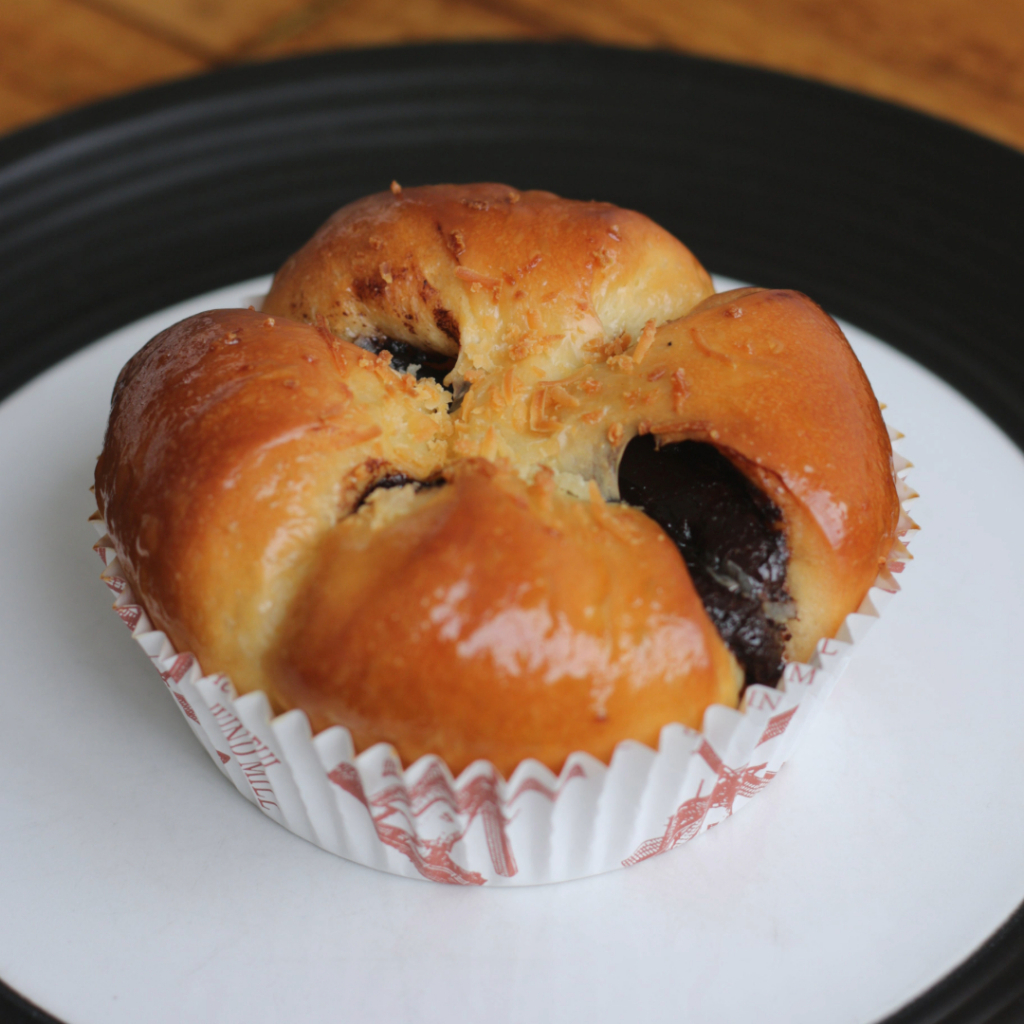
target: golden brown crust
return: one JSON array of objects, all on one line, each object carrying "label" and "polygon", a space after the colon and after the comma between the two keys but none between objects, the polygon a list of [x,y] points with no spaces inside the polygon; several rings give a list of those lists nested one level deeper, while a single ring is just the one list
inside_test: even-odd
[{"label": "golden brown crust", "polygon": [[479,758],[491,760],[507,777],[524,757],[534,757],[557,770],[570,750],[584,750],[608,762],[616,743],[628,737],[656,746],[661,726],[673,720],[699,729],[705,707],[712,703],[736,704],[740,675],[701,606],[677,549],[654,522],[631,508],[574,500],[539,482],[531,487],[485,462],[456,466],[448,486],[413,493],[413,488],[381,491],[325,538],[286,628],[278,662],[282,704],[306,709],[316,730],[338,723],[349,727],[359,750],[386,736],[406,762],[440,750],[454,772]]},{"label": "golden brown crust", "polygon": [[180,649],[195,652],[206,670],[228,672],[243,692],[263,685],[262,658],[317,539],[351,509],[357,496],[379,477],[397,471],[422,479],[438,471],[444,462],[447,394],[430,382],[417,384],[351,344],[293,322],[243,310],[219,310],[191,317],[157,336],[124,367],[115,388],[108,431],[96,471],[96,498],[130,582],[154,620]]},{"label": "golden brown crust", "polygon": [[638,362],[630,356],[584,367],[571,381],[536,384],[530,402],[544,388],[559,387],[579,402],[546,414],[558,424],[562,468],[600,480],[609,494],[617,496],[616,468],[627,443],[639,433],[653,433],[662,444],[695,439],[713,444],[781,507],[790,548],[789,588],[798,605],[798,617],[788,623],[793,636],[787,651],[796,661],[809,658],[818,639],[834,635],[844,617],[859,605],[892,547],[900,511],[892,472],[891,447],[879,407],[861,367],[835,322],[807,297],[794,292],[751,288],[719,294],[701,304],[688,316],[657,329]]},{"label": "golden brown crust", "polygon": [[[835,323],[804,295],[750,288],[713,297],[707,275],[685,247],[637,213],[494,185],[432,187],[370,197],[340,211],[278,274],[264,312],[216,311],[186,320],[157,337],[124,368],[96,478],[98,502],[133,587],[176,647],[194,651],[206,671],[226,671],[241,691],[263,688],[278,711],[302,706],[318,729],[337,723],[351,728],[359,749],[382,739],[394,743],[405,760],[438,752],[455,771],[481,756],[508,772],[525,756],[557,768],[574,749],[606,759],[621,738],[655,743],[660,726],[675,720],[698,728],[708,703],[736,703],[742,676],[700,604],[678,550],[643,512],[616,503],[618,462],[632,437],[650,432],[665,444],[690,439],[712,443],[781,508],[791,558],[786,582],[797,606],[787,656],[802,660],[858,606],[893,543],[899,512],[887,434],[863,371]],[[448,393],[331,334],[388,337],[459,356],[453,377],[461,400],[450,416]],[[395,472],[419,482],[445,475],[444,487],[370,490]]]},{"label": "golden brown crust", "polygon": [[561,373],[580,348],[593,340],[637,334],[648,319],[661,323],[682,315],[713,291],[709,276],[685,246],[645,216],[604,203],[569,201],[539,190],[520,193],[504,184],[428,186],[372,195],[340,209],[278,272],[263,309],[312,323],[324,322],[337,335],[348,338],[383,336],[459,357],[454,376],[456,384],[515,362],[525,372],[535,364],[546,374]]}]

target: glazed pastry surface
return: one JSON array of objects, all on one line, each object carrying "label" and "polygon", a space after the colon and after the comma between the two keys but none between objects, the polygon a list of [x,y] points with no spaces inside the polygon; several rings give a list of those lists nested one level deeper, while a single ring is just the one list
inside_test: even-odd
[{"label": "glazed pastry surface", "polygon": [[776,682],[782,659],[803,660],[857,608],[893,546],[899,515],[888,435],[865,374],[833,320],[799,293],[746,288],[714,296],[707,273],[683,245],[641,215],[599,203],[578,203],[495,184],[412,189],[369,197],[341,210],[279,271],[263,311],[221,310],[195,316],[163,332],[129,362],[118,379],[96,481],[97,500],[133,588],[178,649],[194,651],[206,672],[225,671],[240,691],[263,689],[277,711],[300,706],[316,727],[348,726],[359,750],[379,741],[393,742],[405,762],[437,752],[455,772],[481,757],[507,774],[526,756],[558,770],[568,753],[581,749],[607,761],[617,742],[629,738],[655,745],[661,726],[678,721],[697,729],[709,703],[737,704],[744,682]]}]

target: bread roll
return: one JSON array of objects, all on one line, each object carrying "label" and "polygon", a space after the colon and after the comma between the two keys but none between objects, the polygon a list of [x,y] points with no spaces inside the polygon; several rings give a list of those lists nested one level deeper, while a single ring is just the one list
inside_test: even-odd
[{"label": "bread roll", "polygon": [[190,318],[158,336],[128,363],[117,382],[104,450],[97,467],[97,500],[132,587],[177,648],[195,653],[205,671],[227,672],[240,692],[263,689],[277,711],[302,707],[318,730],[337,723],[351,729],[358,749],[390,741],[405,761],[436,752],[456,771],[483,757],[507,774],[527,756],[556,769],[577,749],[607,760],[623,738],[652,744],[669,721],[698,728],[709,703],[736,705],[744,684],[777,682],[784,660],[803,660],[857,608],[894,544],[900,512],[887,433],[865,374],[835,323],[809,299],[794,292],[745,289],[713,296],[708,275],[683,245],[637,213],[494,184],[411,189],[369,197],[341,210],[278,273],[263,312],[222,310]]}]

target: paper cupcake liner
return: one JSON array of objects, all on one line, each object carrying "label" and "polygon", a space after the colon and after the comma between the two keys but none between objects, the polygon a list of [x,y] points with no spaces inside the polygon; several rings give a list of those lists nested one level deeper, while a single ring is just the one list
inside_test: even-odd
[{"label": "paper cupcake liner", "polygon": [[[894,577],[910,557],[901,538],[856,613],[849,615],[834,639],[820,641],[810,664],[789,663],[777,688],[753,685],[746,690],[739,710],[713,704],[705,713],[701,732],[673,723],[662,728],[657,752],[634,740],[619,743],[608,766],[584,752],[572,753],[558,776],[534,759],[521,762],[507,782],[490,762],[474,762],[455,779],[442,758],[426,755],[404,770],[395,748],[382,742],[356,756],[349,732],[334,726],[313,737],[308,717],[299,709],[274,717],[262,691],[240,696],[223,674],[204,675],[194,654],[176,651],[164,633],[155,630],[122,573],[114,548],[97,513],[96,525],[103,537],[95,547],[104,563],[103,580],[116,596],[114,609],[153,663],[199,741],[238,791],[269,817],[297,835],[340,857],[398,875],[461,885],[524,885],[571,880],[632,865],[682,844],[723,821],[764,788],[778,772],[843,671],[853,651],[899,588]],[[904,510],[898,531],[902,538],[917,527]],[[901,505],[917,495],[897,476]],[[897,474],[911,465],[894,453]]]}]

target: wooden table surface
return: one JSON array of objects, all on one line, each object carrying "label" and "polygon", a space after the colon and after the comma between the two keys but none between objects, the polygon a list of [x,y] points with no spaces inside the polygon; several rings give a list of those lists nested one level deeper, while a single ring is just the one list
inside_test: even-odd
[{"label": "wooden table surface", "polygon": [[579,39],[638,47],[663,47],[785,70],[891,99],[960,123],[1024,150],[1024,0],[509,0],[0,0],[0,131],[9,130],[87,102],[146,85],[227,65],[329,48],[370,46],[438,40],[523,39]]}]

